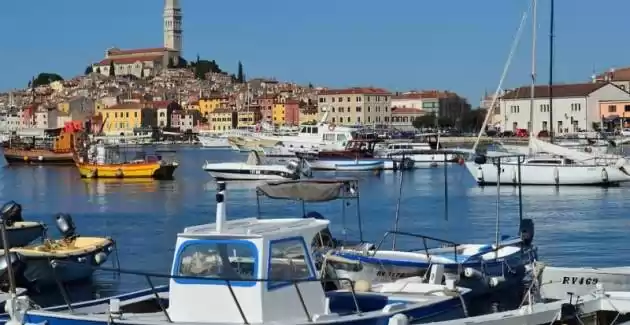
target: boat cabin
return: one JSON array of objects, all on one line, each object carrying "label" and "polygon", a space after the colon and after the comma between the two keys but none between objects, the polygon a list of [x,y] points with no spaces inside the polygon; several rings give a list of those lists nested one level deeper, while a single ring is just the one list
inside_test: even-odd
[{"label": "boat cabin", "polygon": [[300,125],[298,136],[301,137],[315,138],[326,143],[344,143],[349,140],[353,139],[352,132],[348,130],[344,127],[337,127],[332,124],[322,124],[318,125]]},{"label": "boat cabin", "polygon": [[552,156],[548,157],[538,157],[529,159],[525,161],[526,164],[531,165],[559,165],[557,166],[564,165],[573,165],[576,163],[572,160],[567,158]]},{"label": "boat cabin", "polygon": [[[326,298],[321,283],[317,280],[317,271],[310,252],[310,240],[320,231],[328,227],[330,221],[311,218],[262,220],[254,218],[231,220],[225,219],[224,191],[217,193],[216,223],[186,228],[177,238],[171,274],[176,277],[170,279],[168,313],[173,322],[256,323],[266,323],[293,320],[297,323],[311,320],[305,315],[326,315]],[[212,297],[222,297],[209,304],[208,299]],[[306,280],[296,282],[290,280]]]}]

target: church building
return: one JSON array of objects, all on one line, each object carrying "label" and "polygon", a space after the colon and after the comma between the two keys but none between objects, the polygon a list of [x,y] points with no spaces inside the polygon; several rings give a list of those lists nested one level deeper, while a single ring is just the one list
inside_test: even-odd
[{"label": "church building", "polygon": [[94,71],[104,75],[110,75],[110,70],[112,61],[115,75],[133,75],[140,78],[155,75],[168,66],[170,64],[177,65],[182,54],[182,15],[178,0],[165,0],[163,19],[164,23],[164,47],[154,48],[123,50],[116,48],[111,48],[106,51],[105,59],[93,65],[92,67]]}]

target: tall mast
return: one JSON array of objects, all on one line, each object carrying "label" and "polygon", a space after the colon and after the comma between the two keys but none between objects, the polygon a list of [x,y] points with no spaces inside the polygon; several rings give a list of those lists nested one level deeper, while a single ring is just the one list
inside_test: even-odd
[{"label": "tall mast", "polygon": [[554,46],[554,40],[553,42],[554,34],[554,0],[550,0],[551,5],[550,12],[550,23],[549,46],[549,85],[548,83],[549,91],[549,104],[550,126],[550,133],[549,131],[550,138],[550,142],[553,143],[554,141],[554,132],[553,109],[553,68]]},{"label": "tall mast", "polygon": [[[532,10],[533,14],[532,21],[532,51],[531,74],[530,102],[530,111],[529,126],[528,130],[530,139],[533,138],[534,126],[534,103],[535,95],[536,73],[536,51],[537,29],[537,0],[532,0]],[[531,155],[531,149],[530,152]]]}]

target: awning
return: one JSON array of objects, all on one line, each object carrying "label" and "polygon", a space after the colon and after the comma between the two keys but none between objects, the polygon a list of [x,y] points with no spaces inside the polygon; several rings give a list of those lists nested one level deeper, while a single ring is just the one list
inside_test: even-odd
[{"label": "awning", "polygon": [[322,202],[347,198],[358,197],[358,181],[354,179],[309,179],[307,180],[296,180],[286,181],[268,182],[260,185],[256,188],[258,195],[264,195],[270,198],[277,199],[297,200],[309,202]]}]

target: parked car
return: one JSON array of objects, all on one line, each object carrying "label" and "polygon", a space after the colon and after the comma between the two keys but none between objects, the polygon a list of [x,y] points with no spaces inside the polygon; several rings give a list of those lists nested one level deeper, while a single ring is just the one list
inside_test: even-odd
[{"label": "parked car", "polygon": [[548,138],[549,136],[549,132],[546,130],[542,130],[538,133],[537,137],[542,138]]},{"label": "parked car", "polygon": [[526,129],[520,128],[516,130],[516,132],[515,136],[520,137],[528,137],[529,135],[528,130]]},{"label": "parked car", "polygon": [[625,137],[630,137],[630,128],[625,128],[621,131],[621,135]]},{"label": "parked car", "polygon": [[516,134],[512,131],[507,130],[509,131],[504,131],[500,133],[500,137],[514,137],[515,135]]}]

